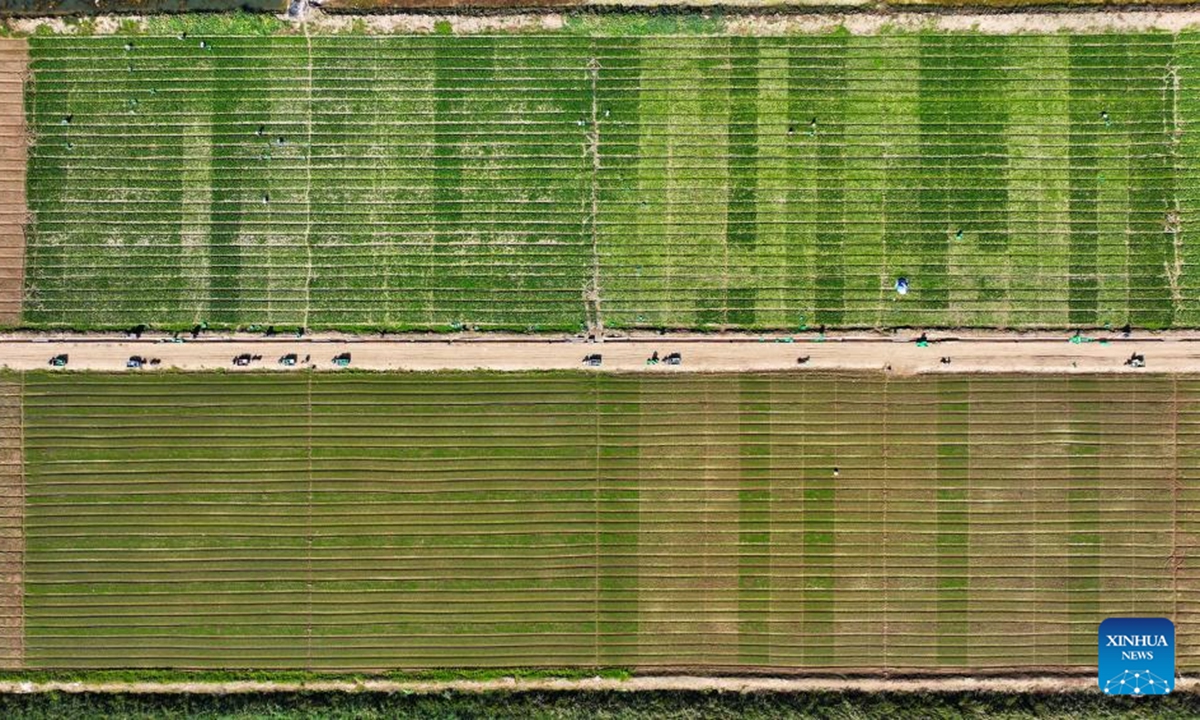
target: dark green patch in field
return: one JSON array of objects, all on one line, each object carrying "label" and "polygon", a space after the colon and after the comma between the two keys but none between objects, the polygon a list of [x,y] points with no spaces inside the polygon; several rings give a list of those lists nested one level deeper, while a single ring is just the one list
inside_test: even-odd
[{"label": "dark green patch in field", "polygon": [[811,143],[815,148],[816,173],[813,204],[815,256],[811,273],[815,276],[814,317],[817,324],[840,325],[844,316],[844,243],[846,235],[843,127],[845,107],[846,59],[847,36],[811,39],[815,46],[793,51],[789,72],[789,106],[801,114],[789,117],[789,130],[794,142]]},{"label": "dark green patch in field", "polygon": [[[234,123],[224,142],[214,143],[211,162],[212,174],[211,219],[213,223],[210,245],[211,278],[210,282],[211,306],[207,315],[211,322],[232,325],[240,323],[243,317],[242,247],[238,240],[242,232],[244,209],[257,189],[262,196],[261,175],[273,145],[279,145],[274,126],[269,134],[265,127],[271,118],[268,96],[262,92],[260,68],[242,58],[222,55],[214,62],[213,118]],[[256,157],[259,162],[247,162],[250,157]]]},{"label": "dark green patch in field", "polygon": [[739,327],[748,327],[753,326],[755,319],[755,309],[757,302],[757,292],[755,288],[731,288],[727,292],[727,308],[726,312],[728,325]]},{"label": "dark green patch in field", "polygon": [[727,125],[730,181],[729,198],[727,206],[727,239],[730,244],[736,246],[753,245],[756,237],[757,219],[757,196],[758,101],[759,83],[757,39],[753,38],[730,38],[730,100],[729,120]]},{"label": "dark green patch in field", "polygon": [[[1146,81],[1130,84],[1123,96],[1121,124],[1126,125],[1130,149],[1128,228],[1128,321],[1137,327],[1166,328],[1173,325],[1175,301],[1170,286],[1181,272],[1174,242],[1181,222],[1174,199],[1181,190],[1177,187],[1172,144],[1177,140],[1174,114],[1179,92],[1174,46],[1168,42],[1143,48],[1127,40],[1126,73],[1132,77],[1145,77]],[[1162,76],[1157,83],[1148,81],[1156,75]]]},{"label": "dark green patch in field", "polygon": [[[462,226],[464,203],[468,201],[462,190],[471,117],[467,103],[473,87],[477,88],[492,73],[491,38],[480,38],[462,46],[439,44],[435,51],[433,97],[434,104],[432,207],[436,231],[432,265],[439,270],[433,282],[449,300],[456,300],[463,284],[470,282],[470,273],[463,277],[459,252],[454,249],[456,244],[466,239],[459,234],[470,229],[470,225]],[[472,320],[464,309],[451,315],[451,322],[462,323]]]}]

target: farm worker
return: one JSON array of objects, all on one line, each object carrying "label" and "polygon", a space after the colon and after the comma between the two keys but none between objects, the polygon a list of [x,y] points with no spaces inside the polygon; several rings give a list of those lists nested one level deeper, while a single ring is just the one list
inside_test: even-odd
[{"label": "farm worker", "polygon": [[955,239],[960,241],[963,239],[964,235],[964,230],[960,228],[961,229],[958,229],[955,235]]},{"label": "farm worker", "polygon": [[899,277],[895,282],[895,289],[898,294],[903,296],[907,294],[909,285],[906,277]]},{"label": "farm worker", "polygon": [[809,132],[810,136],[815,136],[817,127],[817,118],[813,117],[810,123],[810,128]]},{"label": "farm worker", "polygon": [[1106,126],[1111,126],[1111,122],[1110,117],[1106,110],[1101,112],[1101,117],[1105,123]]}]

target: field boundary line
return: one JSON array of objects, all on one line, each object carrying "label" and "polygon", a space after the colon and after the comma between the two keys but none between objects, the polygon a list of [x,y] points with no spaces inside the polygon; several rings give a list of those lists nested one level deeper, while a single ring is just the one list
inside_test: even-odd
[{"label": "field boundary line", "polygon": [[594,661],[598,668],[601,664],[601,650],[600,639],[601,613],[600,600],[602,583],[600,578],[602,566],[600,551],[601,524],[600,511],[602,501],[601,464],[602,460],[600,422],[601,415],[600,402],[600,376],[596,375],[591,384],[593,395],[593,405],[592,412],[594,439],[594,519],[595,527],[593,556],[594,568]]},{"label": "field boundary line", "polygon": [[1172,211],[1167,215],[1166,228],[1172,239],[1172,258],[1170,263],[1164,268],[1176,313],[1183,309],[1184,302],[1183,293],[1180,286],[1184,262],[1183,254],[1182,211],[1179,193],[1179,183],[1181,175],[1179,150],[1184,127],[1179,108],[1179,97],[1181,86],[1177,59],[1173,58],[1168,64],[1163,93],[1171,92],[1171,126],[1169,130],[1168,148],[1171,165],[1170,169],[1174,187],[1172,194]]},{"label": "field boundary line", "polygon": [[1175,375],[1172,379],[1172,408],[1171,431],[1172,454],[1171,539],[1171,550],[1172,618],[1173,622],[1179,622],[1179,572],[1184,560],[1180,553],[1178,508],[1180,494],[1182,490],[1178,437],[1179,415],[1179,377]]},{"label": "field boundary line", "polygon": [[21,373],[18,400],[20,404],[19,426],[20,478],[20,513],[21,523],[20,530],[21,552],[20,616],[20,642],[18,658],[21,667],[25,668],[25,621],[26,615],[24,585],[27,555],[25,551],[26,538],[25,517],[27,486],[25,444],[25,373]]},{"label": "field boundary line", "polygon": [[598,115],[598,84],[600,64],[596,51],[596,43],[594,37],[590,43],[591,56],[588,62],[588,74],[590,82],[591,117],[590,122],[590,130],[586,148],[591,157],[590,184],[590,212],[588,217],[591,245],[591,276],[585,304],[590,305],[589,320],[590,331],[598,335],[603,334],[603,320],[601,314],[600,266],[598,228],[599,203],[598,198],[599,175],[601,170],[600,147],[600,129]]},{"label": "field boundary line", "polygon": [[305,563],[306,592],[305,637],[306,659],[306,668],[311,670],[313,666],[313,603],[314,587],[312,562],[313,554],[313,396],[312,388],[314,373],[308,371],[306,381],[306,439],[307,479],[305,540],[306,544]]},{"label": "field boundary line", "polygon": [[[883,538],[883,547],[890,548],[890,537],[888,523],[888,489],[891,483],[889,460],[890,438],[889,434],[894,406],[889,376],[884,376],[882,392],[883,399],[882,426],[882,439],[880,444],[883,479],[881,491],[883,504],[881,529]],[[884,598],[882,606],[883,623],[881,632],[882,656],[885,666],[890,666],[891,658],[889,651],[890,619],[891,615],[890,594],[892,579],[888,571],[888,553],[882,553],[883,583],[882,589]]]}]

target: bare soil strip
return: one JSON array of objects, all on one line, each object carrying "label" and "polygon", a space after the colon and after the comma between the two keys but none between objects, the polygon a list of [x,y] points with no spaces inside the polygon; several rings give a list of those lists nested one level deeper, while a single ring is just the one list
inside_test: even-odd
[{"label": "bare soil strip", "polygon": [[[897,375],[977,373],[1200,373],[1200,336],[1171,335],[1167,336],[1098,337],[1072,343],[1067,335],[1006,339],[1002,336],[953,336],[928,333],[928,344],[916,343],[917,333],[889,336],[843,336],[820,339],[771,339],[670,336],[615,339],[593,343],[574,338],[523,338],[369,339],[340,336],[319,336],[302,338],[212,337],[186,342],[171,342],[161,338],[136,340],[111,338],[14,336],[0,337],[0,367],[18,371],[46,369],[55,355],[68,355],[67,370],[121,371],[134,356],[161,361],[144,370],[337,370],[333,356],[350,352],[352,369],[383,371],[510,371],[587,369],[599,371],[664,373],[697,372],[874,371]],[[660,359],[675,351],[682,354],[681,365],[648,362],[655,352]],[[232,360],[242,354],[261,357],[245,366],[236,366]],[[584,355],[601,354],[600,367],[584,366]],[[1144,368],[1126,364],[1135,354],[1144,358]],[[296,365],[281,365],[282,356],[295,353]]]},{"label": "bare soil strip", "polygon": [[24,251],[24,226],[27,216],[25,189],[27,147],[23,95],[24,80],[28,70],[28,53],[26,40],[21,39],[0,39],[0,326],[19,324],[23,291]]},{"label": "bare soil strip", "polygon": [[[981,12],[974,8],[961,9],[900,3],[909,7],[901,12],[868,11],[863,0],[846,0],[840,7],[863,6],[863,11],[836,12],[837,7],[825,3],[826,12],[804,13],[770,12],[780,8],[763,8],[760,0],[722,0],[721,7],[745,6],[745,13],[727,16],[722,32],[737,35],[761,35],[795,33],[823,33],[842,28],[855,35],[873,35],[898,31],[976,32],[986,34],[1017,34],[1138,32],[1157,31],[1175,33],[1200,26],[1200,11],[1189,6],[1115,11],[1101,6],[1064,11]],[[457,34],[487,34],[517,31],[529,32],[561,30],[566,16],[557,12],[538,12],[533,8],[676,7],[704,7],[704,1],[638,0],[593,0],[581,3],[571,0],[536,2],[532,0],[504,1],[506,7],[529,10],[498,15],[437,13],[428,11],[466,9],[466,5],[448,0],[415,0],[404,5],[417,11],[404,13],[390,0],[343,0],[323,4],[329,10],[336,4],[339,12],[326,12],[311,8],[301,20],[312,34],[344,32],[359,28],[370,34],[433,33],[440,22],[446,22]],[[31,34],[44,27],[61,34],[77,34],[78,28],[61,18],[9,18],[5,24],[18,34]],[[106,15],[95,18],[89,29],[93,35],[109,35],[131,25],[147,29],[147,17],[134,15]],[[484,10],[497,7],[502,0],[484,0],[469,7]],[[799,0],[790,7],[821,7],[822,3]],[[370,10],[372,14],[360,15],[361,10]]]},{"label": "bare soil strip", "polygon": [[24,633],[23,618],[23,571],[24,551],[23,518],[24,496],[22,463],[21,394],[20,386],[13,382],[0,382],[0,669],[18,669],[22,666]]},{"label": "bare soil strip", "polygon": [[[1009,693],[1093,691],[1099,692],[1094,674],[1071,676],[1040,676],[993,678],[966,677],[897,679],[881,678],[773,677],[730,677],[691,675],[642,676],[626,679],[593,678],[580,680],[503,678],[484,681],[322,681],[305,683],[261,682],[146,682],[142,683],[30,682],[0,682],[0,693],[62,692],[243,694],[265,692],[400,692],[430,694],[450,691],[470,693],[497,691],[651,691],[718,690],[728,692],[803,692],[826,691],[901,692],[1004,692]],[[1175,692],[1194,693],[1200,691],[1200,680],[1179,677]]]},{"label": "bare soil strip", "polygon": [[[720,3],[724,7],[747,6],[747,13],[731,15],[725,19],[723,32],[736,35],[764,35],[829,32],[842,28],[855,35],[872,35],[900,31],[972,32],[1001,35],[1069,32],[1078,34],[1157,31],[1175,33],[1200,26],[1200,11],[1190,8],[1117,12],[1080,9],[1068,12],[984,12],[944,8],[937,11],[788,13],[756,12],[750,6],[760,0],[727,0]],[[519,29],[524,31],[557,30],[564,25],[564,15],[554,12],[517,14],[512,16],[444,15],[424,14],[418,11],[432,6],[412,4],[415,13],[356,16],[349,14],[310,12],[307,21],[313,33],[346,31],[359,22],[365,25],[368,32],[381,34],[434,31],[436,22],[447,22],[456,34],[485,34]],[[663,2],[659,0],[594,0],[576,7],[630,7],[703,6],[705,2]],[[386,0],[370,0],[373,10],[386,10]],[[855,0],[848,0],[845,6],[866,4]],[[816,5],[820,3],[795,2],[793,6]],[[546,2],[544,7],[556,7],[555,2]]]}]

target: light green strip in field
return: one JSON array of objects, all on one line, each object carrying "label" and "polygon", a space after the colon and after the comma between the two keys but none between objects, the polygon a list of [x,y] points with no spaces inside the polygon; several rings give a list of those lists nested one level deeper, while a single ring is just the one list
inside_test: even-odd
[{"label": "light green strip in field", "polygon": [[[1195,34],[1051,35],[890,34],[875,35],[589,37],[585,35],[229,37],[34,37],[27,110],[36,141],[30,153],[25,323],[36,326],[304,324],[340,328],[578,330],[585,326],[797,329],[808,326],[1163,327],[1196,326],[1191,209],[1200,154],[1186,129],[1197,115]],[[910,283],[907,296],[893,290],[900,276]]]},{"label": "light green strip in field", "polygon": [[981,668],[1092,664],[1096,625],[1108,615],[1165,615],[1180,622],[1179,666],[1195,668],[1195,494],[1186,488],[1196,466],[1195,383],[1188,380],[970,378],[884,380],[878,376],[601,377],[570,374],[127,376],[33,374],[25,378],[25,662],[28,667],[225,667],[351,669],[613,665],[819,668]]},{"label": "light green strip in field", "polygon": [[[1069,198],[1072,191],[1065,171],[1047,172],[1046,167],[1066,168],[1069,148],[1061,136],[1062,128],[1068,125],[1069,78],[1066,73],[1049,74],[1041,71],[1039,63],[1052,67],[1066,67],[1068,37],[1047,36],[1008,45],[1014,64],[1009,73],[1008,132],[1006,137],[1009,162],[1008,168],[1009,290],[1007,325],[1024,298],[1036,297],[1044,287],[1061,282],[1069,273],[1067,237],[1070,225]],[[1035,322],[1060,326],[1068,321],[1067,307],[1058,305],[1039,311]]]}]

